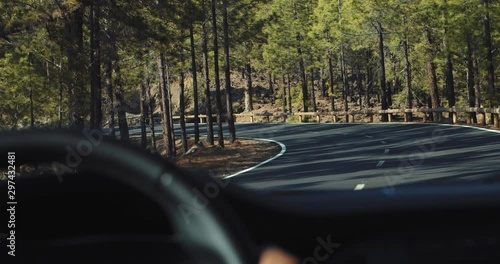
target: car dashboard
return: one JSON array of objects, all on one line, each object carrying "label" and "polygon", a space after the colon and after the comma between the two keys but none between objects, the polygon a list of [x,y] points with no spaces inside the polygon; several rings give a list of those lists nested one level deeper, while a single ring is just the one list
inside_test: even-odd
[{"label": "car dashboard", "polygon": [[[258,250],[271,246],[283,248],[300,258],[305,263],[494,263],[500,259],[499,229],[500,217],[500,193],[496,186],[450,189],[398,189],[394,195],[388,196],[377,190],[367,190],[362,193],[346,192],[270,192],[260,193],[229,184],[221,193],[238,221],[243,225]],[[190,258],[180,246],[169,222],[168,216],[144,196],[125,186],[102,177],[76,174],[66,176],[61,183],[54,175],[29,175],[18,178],[19,202],[18,219],[18,252],[23,263],[56,263],[69,261],[73,263],[104,262],[191,263]]]}]

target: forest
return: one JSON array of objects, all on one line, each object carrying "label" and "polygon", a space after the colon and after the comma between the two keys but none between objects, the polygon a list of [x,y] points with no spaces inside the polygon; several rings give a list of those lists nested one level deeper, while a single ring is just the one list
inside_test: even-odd
[{"label": "forest", "polygon": [[[118,131],[121,140],[129,140],[128,114],[140,114],[142,132],[161,124],[168,157],[175,154],[174,115],[180,115],[180,127],[185,142],[185,115],[194,115],[195,143],[200,137],[199,128],[206,125],[208,142],[224,147],[224,136],[231,142],[236,138],[234,113],[254,111],[256,80],[265,77],[274,100],[284,113],[348,110],[353,101],[359,108],[470,107],[499,107],[500,91],[498,84],[500,35],[500,2],[495,0],[179,0],[24,0],[7,0],[0,3],[0,129],[15,129],[45,127],[108,130],[113,138]],[[242,107],[235,107],[233,92],[241,88],[243,92]],[[202,114],[217,116],[201,125],[196,117]],[[317,98],[329,100],[328,109],[318,108]],[[245,81],[243,87],[234,86],[236,77]],[[428,118],[439,122],[442,115],[435,113]],[[222,127],[226,123],[230,135],[224,135]],[[381,115],[381,121],[387,121],[387,116]],[[144,135],[141,143],[148,144]],[[162,120],[155,125],[155,117]]]}]

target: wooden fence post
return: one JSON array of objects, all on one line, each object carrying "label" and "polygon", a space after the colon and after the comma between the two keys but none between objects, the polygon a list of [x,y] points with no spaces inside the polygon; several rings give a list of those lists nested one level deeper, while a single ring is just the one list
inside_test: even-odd
[{"label": "wooden fence post", "polygon": [[302,123],[303,120],[302,115],[299,114],[299,123]]},{"label": "wooden fence post", "polygon": [[337,116],[334,114],[332,117],[332,121],[335,123],[339,122],[338,121]]},{"label": "wooden fence post", "polygon": [[467,113],[467,122],[466,120],[467,124],[472,124],[472,122],[471,113]]},{"label": "wooden fence post", "polygon": [[482,113],[482,117],[483,117],[481,120],[480,124],[482,125],[486,125],[486,118],[487,114],[486,113]]},{"label": "wooden fence post", "polygon": [[317,112],[317,123],[320,123],[321,119],[319,114]]},{"label": "wooden fence post", "polygon": [[452,115],[453,120],[453,124],[456,124],[458,119],[458,115],[457,112],[453,112]]},{"label": "wooden fence post", "polygon": [[392,115],[390,112],[388,115],[388,122],[392,122]]},{"label": "wooden fence post", "polygon": [[250,122],[253,123],[254,122],[254,118],[253,113],[250,117]]},{"label": "wooden fence post", "polygon": [[499,116],[499,114],[493,114],[494,120],[494,127],[498,129],[500,129]]}]

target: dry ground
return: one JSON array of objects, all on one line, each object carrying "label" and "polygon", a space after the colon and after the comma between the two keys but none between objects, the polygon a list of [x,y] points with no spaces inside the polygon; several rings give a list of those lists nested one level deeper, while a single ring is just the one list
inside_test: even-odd
[{"label": "dry ground", "polygon": [[[233,174],[240,171],[258,164],[276,155],[281,151],[281,147],[275,143],[246,139],[238,139],[231,145],[226,139],[224,148],[217,146],[211,146],[205,138],[201,138],[200,144],[195,145],[194,138],[188,137],[188,153],[184,154],[182,148],[182,142],[179,137],[176,140],[176,147],[177,153],[176,157],[171,160],[182,168],[208,171],[212,176],[221,177]],[[157,135],[157,151],[164,157],[166,152],[162,135]],[[140,136],[133,136],[132,141],[139,142]],[[215,143],[217,144],[217,138]]]}]

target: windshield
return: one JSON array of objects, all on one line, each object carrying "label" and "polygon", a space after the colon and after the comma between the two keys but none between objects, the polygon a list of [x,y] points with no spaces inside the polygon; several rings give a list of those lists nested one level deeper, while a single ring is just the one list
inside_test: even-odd
[{"label": "windshield", "polygon": [[132,143],[195,174],[206,174],[248,189],[275,193],[293,191],[346,191],[359,192],[376,189],[389,196],[404,186],[418,187],[495,184],[500,176],[499,87],[500,5],[498,1],[449,1],[265,0],[252,1],[246,0],[129,1],[117,0],[29,1],[1,1],[0,9],[0,129],[5,130],[60,128],[96,133],[126,143]]}]

